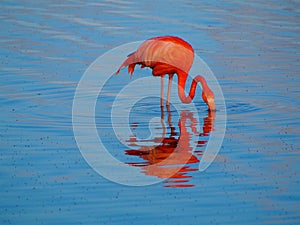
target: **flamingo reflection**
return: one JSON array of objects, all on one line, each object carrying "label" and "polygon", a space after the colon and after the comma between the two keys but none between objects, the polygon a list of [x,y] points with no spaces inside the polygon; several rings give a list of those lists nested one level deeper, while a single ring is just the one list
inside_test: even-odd
[{"label": "flamingo reflection", "polygon": [[[159,178],[170,178],[165,181],[165,187],[181,188],[194,186],[194,184],[188,183],[191,177],[190,173],[198,169],[199,158],[202,154],[202,151],[198,149],[205,146],[207,141],[205,138],[209,136],[210,132],[214,130],[215,111],[208,111],[208,116],[202,120],[204,120],[202,132],[197,131],[196,126],[198,122],[195,118],[193,112],[185,110],[180,112],[180,116],[178,124],[179,134],[176,130],[172,123],[172,116],[169,105],[167,108],[168,115],[167,122],[168,128],[170,132],[166,132],[167,129],[162,122],[163,134],[162,132],[162,137],[157,137],[150,141],[155,143],[157,145],[151,146],[140,146],[135,136],[132,136],[128,141],[130,146],[139,146],[139,148],[135,150],[127,150],[124,152],[128,155],[137,156],[144,160],[144,162],[138,162],[128,163],[129,165],[134,166],[141,167],[143,172],[147,175],[151,176],[155,176]],[[197,142],[197,147],[194,153],[191,145],[192,135],[199,136],[201,140]],[[164,110],[162,106],[161,117],[162,121],[164,121]],[[133,130],[139,125],[135,123],[131,125]]]}]

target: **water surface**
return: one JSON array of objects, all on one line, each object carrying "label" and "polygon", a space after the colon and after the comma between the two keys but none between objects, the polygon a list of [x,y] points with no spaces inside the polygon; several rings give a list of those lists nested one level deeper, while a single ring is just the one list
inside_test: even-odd
[{"label": "water surface", "polygon": [[[28,1],[1,1],[1,67],[0,110],[1,176],[1,224],[295,224],[299,223],[299,126],[300,86],[299,69],[299,5],[298,1],[276,2],[272,1],[244,3],[232,0],[226,3],[219,1],[196,2],[192,1],[153,1],[149,2],[115,1],[87,2],[79,0],[61,3],[53,1],[39,3]],[[172,117],[169,124],[167,109],[164,115],[166,129],[165,142],[170,150],[185,131],[180,130],[180,122],[190,137],[199,136],[196,152],[187,151],[177,154],[190,154],[192,161],[186,164],[175,178],[144,187],[131,187],[114,183],[100,176],[87,164],[77,147],[72,128],[72,103],[77,84],[86,69],[96,58],[110,49],[125,43],[165,34],[177,35],[188,40],[213,71],[223,90],[228,115],[226,135],[217,158],[207,170],[199,172],[197,167],[211,131],[204,132],[205,122],[212,122],[200,98],[196,100],[199,116],[197,133],[190,130],[192,113],[171,110]],[[130,122],[135,134],[142,138],[148,137],[149,132],[147,124],[151,115],[161,117],[159,99],[147,99],[136,104],[132,111]],[[106,127],[101,136],[111,146],[120,146],[115,140],[109,127],[109,115],[104,113],[111,105],[111,98],[118,89],[131,81],[125,70],[119,81],[112,82],[100,110],[98,105],[96,119],[98,127]],[[111,151],[113,155],[124,162],[139,167],[145,175],[159,178],[161,170],[143,171],[141,166],[164,156],[160,151],[144,156],[141,147],[130,149],[122,146]],[[151,70],[139,70],[136,74],[151,75]],[[152,140],[139,146],[152,146],[156,140]]]}]

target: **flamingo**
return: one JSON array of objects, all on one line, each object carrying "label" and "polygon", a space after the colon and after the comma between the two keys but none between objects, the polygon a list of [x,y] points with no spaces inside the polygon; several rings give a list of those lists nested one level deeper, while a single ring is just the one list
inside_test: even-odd
[{"label": "flamingo", "polygon": [[189,93],[186,97],[185,92],[185,86],[189,71],[192,65],[194,58],[194,51],[192,47],[189,43],[178,37],[174,36],[160,36],[151,38],[142,43],[136,51],[130,54],[126,60],[121,65],[115,74],[118,74],[121,69],[128,66],[128,73],[133,74],[136,64],[141,65],[141,68],[148,67],[152,69],[153,76],[161,76],[161,98],[160,105],[163,106],[163,97],[164,92],[163,88],[164,76],[169,74],[167,98],[166,105],[170,105],[170,96],[172,81],[174,74],[177,74],[178,78],[178,93],[180,100],[184,103],[189,103],[194,99],[197,83],[201,83],[202,89],[202,97],[204,101],[208,106],[209,111],[215,111],[214,95],[212,91],[209,87],[204,77],[200,75],[197,76],[193,79]]}]

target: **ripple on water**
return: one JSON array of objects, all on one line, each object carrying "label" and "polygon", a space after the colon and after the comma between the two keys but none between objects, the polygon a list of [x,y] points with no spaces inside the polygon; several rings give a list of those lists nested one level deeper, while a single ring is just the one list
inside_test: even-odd
[{"label": "ripple on water", "polygon": [[242,114],[256,112],[261,111],[262,109],[256,106],[250,104],[250,103],[234,101],[226,101],[226,109],[228,114]]}]

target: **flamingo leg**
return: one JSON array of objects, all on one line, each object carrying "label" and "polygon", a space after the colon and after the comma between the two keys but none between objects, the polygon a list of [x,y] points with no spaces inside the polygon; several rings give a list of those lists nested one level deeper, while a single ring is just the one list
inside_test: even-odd
[{"label": "flamingo leg", "polygon": [[166,105],[169,106],[170,104],[170,98],[171,90],[173,75],[175,74],[169,74],[168,89],[167,96],[167,100]]},{"label": "flamingo leg", "polygon": [[164,121],[165,116],[163,115],[165,115],[164,110],[164,106],[161,106],[161,119],[162,131],[163,131],[162,135],[162,139],[161,139],[162,141],[164,137],[165,139],[166,133],[166,127]]},{"label": "flamingo leg", "polygon": [[164,78],[165,77],[161,76],[161,85],[160,100],[160,106],[163,107],[164,105],[164,98],[163,100],[164,92]]},{"label": "flamingo leg", "polygon": [[166,105],[166,107],[168,114],[168,119],[167,119],[169,127],[172,127],[172,123],[171,120],[172,122],[172,117],[170,107],[170,105]]}]

